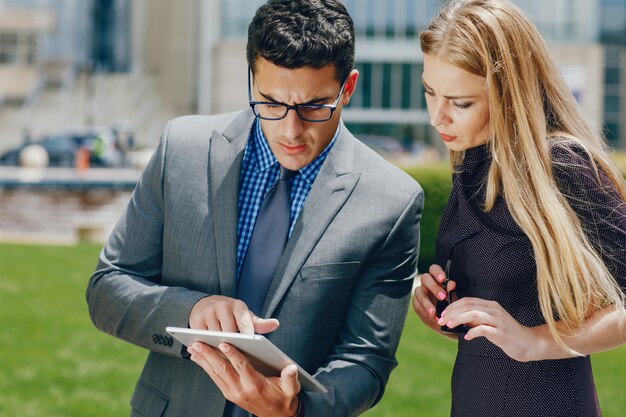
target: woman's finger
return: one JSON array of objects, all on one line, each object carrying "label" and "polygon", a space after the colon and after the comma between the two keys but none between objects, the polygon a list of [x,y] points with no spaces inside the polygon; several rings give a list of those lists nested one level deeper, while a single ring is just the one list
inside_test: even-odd
[{"label": "woman's finger", "polygon": [[421,277],[421,287],[425,289],[434,296],[437,300],[444,300],[447,295],[445,290],[440,284],[434,277],[434,276],[428,273],[424,273]]},{"label": "woman's finger", "polygon": [[435,314],[435,307],[433,303],[427,293],[428,290],[422,287],[416,287],[412,299],[412,304],[413,308],[418,315],[424,320],[428,319],[434,322]]},{"label": "woman's finger", "polygon": [[497,335],[497,329],[491,326],[487,325],[482,325],[471,328],[464,337],[465,340],[472,340],[479,337],[486,337],[490,341],[495,344],[495,340]]},{"label": "woman's finger", "polygon": [[480,310],[469,310],[453,316],[447,314],[439,319],[438,324],[445,325],[450,328],[453,328],[463,324],[473,327],[484,325],[495,326],[496,324],[492,315],[484,311]]},{"label": "woman's finger", "polygon": [[435,264],[434,264],[430,266],[429,270],[429,274],[435,278],[437,282],[442,283],[445,279],[446,277],[443,269],[439,265]]}]

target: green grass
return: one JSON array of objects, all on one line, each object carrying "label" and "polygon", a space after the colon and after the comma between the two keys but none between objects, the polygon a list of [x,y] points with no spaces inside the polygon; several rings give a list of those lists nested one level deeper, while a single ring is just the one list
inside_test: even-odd
[{"label": "green grass", "polygon": [[[95,264],[99,248],[94,246],[50,247],[15,245],[0,245],[0,315],[2,330],[0,341],[0,417],[108,417],[128,415],[130,397],[145,357],[145,351],[98,332],[90,323],[84,297],[87,280]],[[455,345],[437,336],[420,324],[414,314],[410,314],[398,353],[399,366],[393,373],[384,398],[378,406],[367,413],[367,417],[444,416],[449,414],[449,380],[455,353]],[[622,417],[626,404],[623,388],[626,372],[626,349],[620,349],[596,355],[593,360],[600,401],[605,417]]]},{"label": "green grass", "polygon": [[84,296],[87,280],[95,265],[99,249],[94,246],[80,246],[74,248],[0,245],[0,315],[3,335],[0,340],[0,416],[65,417],[88,417],[121,416],[129,414],[129,399],[145,355],[142,350],[98,332],[90,323]]}]

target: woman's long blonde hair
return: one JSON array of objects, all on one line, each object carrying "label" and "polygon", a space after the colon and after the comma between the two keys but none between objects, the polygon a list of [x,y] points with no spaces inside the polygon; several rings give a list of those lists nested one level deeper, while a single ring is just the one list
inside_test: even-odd
[{"label": "woman's long blonde hair", "polygon": [[[621,194],[622,199],[626,199],[626,185],[623,178],[611,162],[603,140],[586,121],[549,53],[541,35],[523,12],[507,0],[458,0],[447,5],[419,36],[423,53],[439,57],[454,66],[484,78],[489,99],[490,123],[489,146],[493,159],[488,176],[484,210],[491,210],[498,195],[502,193],[513,218],[529,238],[533,248],[537,271],[537,285],[541,311],[555,340],[570,353],[578,354],[564,343],[563,336],[576,330],[595,310],[609,305],[624,306],[624,299],[619,287],[587,236],[579,219],[565,197],[558,189],[553,175],[549,141],[566,141],[573,142],[586,152],[594,167],[603,171]],[[458,163],[462,154],[452,151],[451,160]],[[557,319],[565,323],[565,329],[557,329]]]}]

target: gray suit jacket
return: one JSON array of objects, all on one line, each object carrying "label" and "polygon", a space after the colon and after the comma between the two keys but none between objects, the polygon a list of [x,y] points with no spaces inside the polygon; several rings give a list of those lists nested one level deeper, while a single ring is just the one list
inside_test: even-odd
[{"label": "gray suit jacket", "polygon": [[[327,394],[302,393],[307,417],[354,416],[364,412],[379,400],[392,369],[396,366],[395,353],[406,316],[408,300],[416,266],[423,192],[415,181],[355,139],[343,125],[340,135],[323,165],[303,207],[272,282],[262,316],[278,318],[281,327],[267,337],[329,389]],[[181,358],[181,345],[166,334],[165,326],[186,327],[192,306],[202,297],[216,294],[235,297],[238,198],[241,160],[254,118],[250,110],[237,113],[212,116],[188,116],[172,120],[133,194],[132,199],[101,252],[97,268],[90,280],[86,295],[92,321],[100,330],[150,350],[131,402],[133,415],[149,417],[164,416],[221,417],[226,400],[211,380],[195,363]]]}]

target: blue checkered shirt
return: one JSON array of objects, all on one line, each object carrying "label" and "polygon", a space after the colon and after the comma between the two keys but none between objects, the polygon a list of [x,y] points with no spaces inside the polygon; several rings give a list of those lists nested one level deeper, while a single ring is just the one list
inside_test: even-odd
[{"label": "blue checkered shirt", "polygon": [[[237,277],[239,277],[250,242],[257,216],[266,194],[277,181],[279,174],[279,165],[269,146],[261,128],[258,118],[254,124],[244,153],[241,170],[241,182],[238,204],[238,235],[237,258]],[[290,223],[289,236],[292,233],[294,226],[316,177],[327,155],[336,141],[340,129],[338,128],[332,140],[323,152],[309,164],[299,170],[299,174],[292,179],[291,198]]]}]

